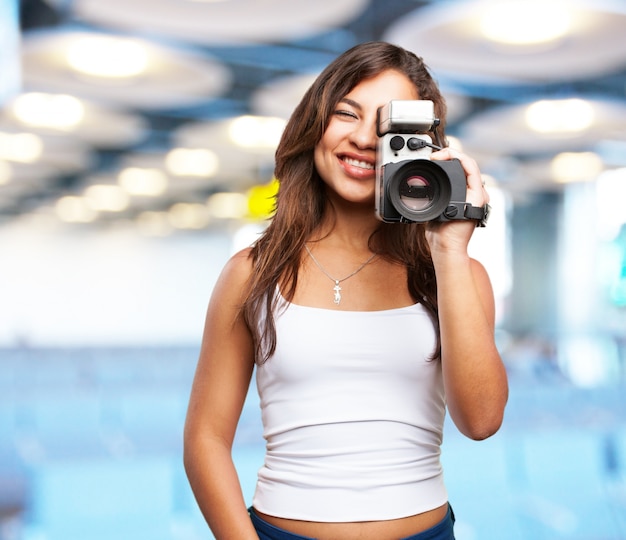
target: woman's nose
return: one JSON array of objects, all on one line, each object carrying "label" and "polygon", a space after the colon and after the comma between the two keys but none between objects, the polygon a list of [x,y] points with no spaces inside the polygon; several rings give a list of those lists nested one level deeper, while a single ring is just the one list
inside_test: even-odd
[{"label": "woman's nose", "polygon": [[376,130],[376,126],[374,122],[361,122],[354,130],[351,135],[351,139],[356,146],[362,149],[375,148],[377,139]]}]

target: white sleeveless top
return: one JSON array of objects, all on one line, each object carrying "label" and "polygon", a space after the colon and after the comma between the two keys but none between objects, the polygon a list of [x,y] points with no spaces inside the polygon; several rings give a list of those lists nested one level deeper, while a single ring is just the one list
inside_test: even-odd
[{"label": "white sleeveless top", "polygon": [[435,349],[436,337],[432,322],[422,304],[391,310],[362,312],[329,310],[286,304],[276,314],[277,345],[275,353],[268,361],[257,367],[256,378],[267,445],[264,465],[259,471],[253,506],[261,512],[284,518],[323,522],[344,522],[398,519],[433,509],[448,502],[439,455],[446,407],[440,361],[429,359]]}]

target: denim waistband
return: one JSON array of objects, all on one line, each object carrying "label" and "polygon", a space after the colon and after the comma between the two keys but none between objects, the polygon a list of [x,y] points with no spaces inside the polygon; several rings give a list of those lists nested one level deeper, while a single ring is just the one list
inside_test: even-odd
[{"label": "denim waistband", "polygon": [[[290,532],[270,524],[255,513],[252,507],[249,510],[250,517],[260,540],[315,540],[315,539]],[[430,528],[414,535],[407,537],[401,540],[455,540],[453,529],[455,518],[454,513],[450,505],[449,505],[447,514],[442,521]]]},{"label": "denim waistband", "polygon": [[248,509],[250,516],[252,522],[258,535],[260,540],[316,540],[311,538],[296,534],[275,526],[269,523],[256,514],[256,513],[252,507]]}]

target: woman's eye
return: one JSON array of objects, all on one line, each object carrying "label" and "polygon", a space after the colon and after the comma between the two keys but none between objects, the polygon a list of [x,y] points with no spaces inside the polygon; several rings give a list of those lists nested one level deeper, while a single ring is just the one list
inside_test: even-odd
[{"label": "woman's eye", "polygon": [[344,110],[336,110],[334,115],[341,116],[348,118],[352,118],[356,119],[357,115],[354,113],[350,111]]}]

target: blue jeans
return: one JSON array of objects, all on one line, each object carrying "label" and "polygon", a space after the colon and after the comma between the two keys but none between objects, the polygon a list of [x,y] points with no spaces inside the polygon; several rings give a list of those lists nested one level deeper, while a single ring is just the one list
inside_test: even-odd
[{"label": "blue jeans", "polygon": [[[250,507],[249,512],[251,520],[256,530],[260,540],[314,540],[314,539],[292,533],[277,527],[267,522],[261,518]],[[446,517],[440,522],[432,527],[415,535],[401,539],[404,540],[455,540],[453,528],[455,520],[455,516],[450,505]]]}]

